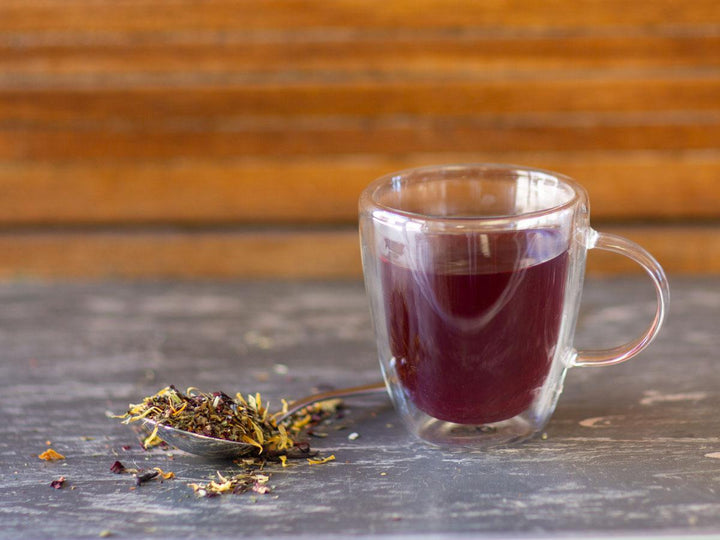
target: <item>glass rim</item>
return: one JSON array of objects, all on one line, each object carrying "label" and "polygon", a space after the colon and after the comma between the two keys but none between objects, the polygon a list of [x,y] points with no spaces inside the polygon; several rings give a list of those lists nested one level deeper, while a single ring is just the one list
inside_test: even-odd
[{"label": "glass rim", "polygon": [[[508,220],[521,220],[553,214],[574,206],[582,199],[587,200],[585,189],[576,181],[569,176],[550,170],[535,167],[498,163],[455,163],[412,167],[385,174],[377,178],[365,187],[360,197],[361,205],[365,202],[378,209],[397,215],[405,216],[409,219],[440,222],[494,222]],[[377,193],[383,188],[391,184],[394,179],[401,178],[406,180],[411,173],[426,173],[447,171],[451,170],[497,171],[514,172],[539,173],[553,178],[566,185],[572,191],[572,195],[567,201],[542,209],[509,214],[478,216],[458,215],[441,216],[405,210],[379,202]],[[429,181],[425,179],[418,182]]]}]

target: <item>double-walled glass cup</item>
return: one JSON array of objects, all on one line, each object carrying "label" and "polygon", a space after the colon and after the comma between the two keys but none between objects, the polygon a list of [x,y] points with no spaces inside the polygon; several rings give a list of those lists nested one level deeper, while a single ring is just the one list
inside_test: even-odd
[{"label": "double-walled glass cup", "polygon": [[[568,367],[608,365],[626,361],[644,349],[661,329],[669,298],[668,282],[661,267],[645,249],[622,237],[593,231],[589,223],[589,203],[584,189],[570,178],[551,172],[513,166],[482,164],[436,166],[406,170],[381,177],[366,188],[360,197],[360,234],[364,274],[383,376],[396,409],[414,435],[440,446],[486,447],[522,441],[541,431],[555,408]],[[657,290],[657,310],[649,327],[638,339],[614,349],[579,351],[572,346],[582,290],[587,251],[592,248],[614,251],[633,259],[646,270]]]}]

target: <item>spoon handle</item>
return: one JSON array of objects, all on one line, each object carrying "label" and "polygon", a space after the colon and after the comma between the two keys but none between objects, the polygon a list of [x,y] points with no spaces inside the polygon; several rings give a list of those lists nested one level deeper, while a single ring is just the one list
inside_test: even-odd
[{"label": "spoon handle", "polygon": [[288,405],[288,409],[286,413],[277,417],[277,422],[280,423],[295,412],[307,406],[320,401],[338,398],[385,392],[386,387],[384,382],[377,382],[371,384],[341,389],[319,393],[303,398],[297,400]]}]

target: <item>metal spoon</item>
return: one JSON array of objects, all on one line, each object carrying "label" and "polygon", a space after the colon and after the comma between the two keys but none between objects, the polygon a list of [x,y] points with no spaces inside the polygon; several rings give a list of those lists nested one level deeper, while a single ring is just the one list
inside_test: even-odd
[{"label": "metal spoon", "polygon": [[[229,458],[241,456],[248,453],[254,449],[253,445],[241,442],[214,438],[175,428],[147,419],[143,419],[144,428],[151,431],[158,427],[157,436],[164,441],[179,449],[189,453],[208,458]],[[276,419],[278,423],[284,420],[295,412],[318,401],[385,392],[387,388],[383,382],[324,392],[311,395],[292,402],[288,407],[288,411]]]}]

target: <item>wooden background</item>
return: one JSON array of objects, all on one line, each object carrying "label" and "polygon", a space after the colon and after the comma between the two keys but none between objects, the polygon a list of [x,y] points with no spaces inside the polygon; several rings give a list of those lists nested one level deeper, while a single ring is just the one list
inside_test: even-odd
[{"label": "wooden background", "polygon": [[[574,176],[590,190],[594,227],[626,235],[648,247],[671,273],[720,273],[720,2],[716,0],[505,0],[247,0],[1,0],[0,5],[0,278],[208,277],[359,277],[356,201],[361,188],[378,175],[409,166],[450,162],[505,162],[549,168]],[[591,255],[593,272],[618,272],[630,269],[619,257]]]}]

